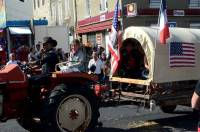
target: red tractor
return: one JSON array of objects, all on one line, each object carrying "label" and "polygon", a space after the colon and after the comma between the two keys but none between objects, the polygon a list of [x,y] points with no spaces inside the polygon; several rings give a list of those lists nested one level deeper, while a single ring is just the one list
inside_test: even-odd
[{"label": "red tractor", "polygon": [[18,65],[7,65],[0,70],[0,117],[1,121],[5,121],[12,118],[17,118],[17,120],[21,126],[30,131],[54,131],[52,132],[61,131],[91,131],[96,125],[98,121],[99,114],[98,110],[99,106],[98,103],[98,99],[94,91],[93,87],[97,80],[96,76],[85,73],[66,73],[56,72],[43,80],[43,83],[33,84],[27,76],[21,69]]}]

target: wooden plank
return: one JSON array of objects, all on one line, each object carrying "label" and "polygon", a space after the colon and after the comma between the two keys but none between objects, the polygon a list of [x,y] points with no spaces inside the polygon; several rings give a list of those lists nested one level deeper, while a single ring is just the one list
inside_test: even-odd
[{"label": "wooden plank", "polygon": [[130,92],[121,92],[122,96],[126,96],[130,97],[137,98],[150,99],[150,95],[139,94]]},{"label": "wooden plank", "polygon": [[123,78],[117,77],[113,77],[112,76],[111,81],[115,82],[128,83],[134,84],[145,85],[150,85],[150,80],[141,80],[137,79]]}]

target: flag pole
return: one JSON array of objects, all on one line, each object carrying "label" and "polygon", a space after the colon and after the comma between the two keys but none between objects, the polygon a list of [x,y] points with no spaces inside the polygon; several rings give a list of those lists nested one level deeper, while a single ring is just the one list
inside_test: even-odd
[{"label": "flag pole", "polygon": [[161,10],[162,2],[164,1],[161,0],[160,5],[158,17],[158,19],[156,31],[155,44],[154,42],[155,48],[156,50],[157,46],[157,37],[160,35],[158,33],[160,29],[159,27],[160,23],[160,18]]},{"label": "flag pole", "polygon": [[[157,44],[157,39],[159,35],[158,34],[158,33],[160,29],[159,27],[160,23],[160,18],[161,10],[160,12],[162,4],[162,0],[161,0],[159,12],[158,16],[158,20],[156,30],[155,40],[154,45],[155,52],[156,52],[157,45],[156,42]],[[154,63],[153,67],[154,66],[153,68],[152,66],[152,70],[156,69],[155,68],[155,60]],[[154,59],[155,57],[155,53],[154,54]]]}]

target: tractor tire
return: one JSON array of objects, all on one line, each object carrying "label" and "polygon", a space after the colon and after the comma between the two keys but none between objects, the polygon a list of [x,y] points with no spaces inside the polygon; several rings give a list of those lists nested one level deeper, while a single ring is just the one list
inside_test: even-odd
[{"label": "tractor tire", "polygon": [[26,130],[28,130],[30,132],[40,132],[40,128],[41,129],[39,124],[35,123],[33,120],[33,119],[21,117],[17,119],[18,124]]},{"label": "tractor tire", "polygon": [[161,105],[160,108],[164,113],[173,113],[175,110],[177,106],[178,105],[168,105],[170,106],[165,105]]},{"label": "tractor tire", "polygon": [[22,114],[21,112],[21,117],[20,115],[17,119],[18,124],[25,129],[31,132],[39,132],[40,130],[40,124],[35,122],[33,119],[33,110],[32,112],[33,107],[31,107],[31,103],[29,101],[25,101],[24,104],[25,105],[21,107],[25,109],[24,110]]},{"label": "tractor tire", "polygon": [[67,88],[67,86],[63,84],[56,87],[55,88],[51,93],[47,101],[47,103],[44,109],[44,113],[45,115],[42,121],[45,127],[45,131],[61,132],[59,131],[66,132],[87,131],[91,132],[94,129],[98,122],[99,115],[99,109],[98,102],[97,98],[92,90],[86,87],[74,86],[70,88]]}]

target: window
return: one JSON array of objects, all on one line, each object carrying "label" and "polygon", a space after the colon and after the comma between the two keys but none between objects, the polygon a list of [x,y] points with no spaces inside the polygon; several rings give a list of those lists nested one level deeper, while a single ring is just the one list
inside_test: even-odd
[{"label": "window", "polygon": [[58,25],[62,25],[63,23],[63,10],[62,12],[63,9],[62,4],[63,6],[62,1],[59,1],[58,4]]},{"label": "window", "polygon": [[189,3],[189,8],[200,8],[200,0],[190,0]]},{"label": "window", "polygon": [[160,4],[161,0],[149,0],[150,4],[149,2],[149,7],[152,8],[160,8]]},{"label": "window", "polygon": [[96,47],[97,46],[96,43],[96,34],[94,33],[89,33],[87,36],[87,41],[91,43],[92,45],[92,47]]},{"label": "window", "polygon": [[70,0],[65,0],[64,5],[65,3],[64,8],[65,13],[64,11],[65,15],[64,13],[65,18],[69,18],[71,13],[69,1],[70,3]]},{"label": "window", "polygon": [[45,0],[42,0],[42,5],[45,5]]},{"label": "window", "polygon": [[51,15],[53,16],[51,16],[53,21],[56,21],[56,3],[52,3],[51,11]]},{"label": "window", "polygon": [[197,22],[193,23],[190,23],[190,28],[196,28],[200,29],[200,21],[199,23]]},{"label": "window", "polygon": [[33,2],[34,6],[34,9],[36,9],[36,0],[33,0],[34,4]]},{"label": "window", "polygon": [[36,1],[38,2],[38,9],[40,6],[40,0]]},{"label": "window", "polygon": [[108,0],[100,0],[100,12],[106,12],[108,8],[107,1]]},{"label": "window", "polygon": [[91,15],[90,6],[90,0],[86,0],[86,17],[90,16]]}]

